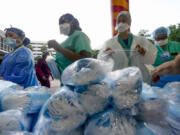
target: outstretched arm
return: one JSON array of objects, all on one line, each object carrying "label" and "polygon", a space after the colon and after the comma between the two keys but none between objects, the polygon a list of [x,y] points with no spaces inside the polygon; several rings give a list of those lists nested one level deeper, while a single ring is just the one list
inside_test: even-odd
[{"label": "outstretched arm", "polygon": [[167,62],[161,65],[154,70],[152,71],[151,76],[152,83],[156,83],[160,78],[161,76],[168,75],[173,75],[180,74],[180,53],[173,61]]},{"label": "outstretched arm", "polygon": [[48,46],[49,48],[53,48],[58,52],[64,55],[65,57],[74,62],[75,61],[79,59],[90,57],[91,57],[91,54],[90,53],[86,51],[82,51],[78,54],[68,49],[61,47],[55,40],[51,40],[49,41],[48,42]]}]

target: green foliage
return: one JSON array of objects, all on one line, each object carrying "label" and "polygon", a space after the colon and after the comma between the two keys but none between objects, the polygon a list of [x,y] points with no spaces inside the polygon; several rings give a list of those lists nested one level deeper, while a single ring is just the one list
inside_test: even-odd
[{"label": "green foliage", "polygon": [[170,25],[169,28],[171,32],[168,39],[170,40],[168,41],[175,41],[180,42],[180,23],[176,25]]},{"label": "green foliage", "polygon": [[25,47],[29,48],[32,52],[33,50],[32,45],[30,44]]},{"label": "green foliage", "polygon": [[47,46],[45,45],[44,44],[41,48],[41,52],[43,52],[47,50],[48,50]]},{"label": "green foliage", "polygon": [[36,63],[41,57],[42,56],[37,56],[34,58],[35,62]]},{"label": "green foliage", "polygon": [[138,36],[142,36],[146,38],[149,38],[151,35],[147,32],[149,32],[149,30],[141,29],[138,34]]},{"label": "green foliage", "polygon": [[97,58],[97,56],[99,52],[99,50],[92,50],[92,58]]},{"label": "green foliage", "polygon": [[153,44],[154,44],[154,42],[151,38],[150,40],[151,34],[149,34],[149,30],[141,29],[138,34],[138,36],[142,36],[146,38]]}]

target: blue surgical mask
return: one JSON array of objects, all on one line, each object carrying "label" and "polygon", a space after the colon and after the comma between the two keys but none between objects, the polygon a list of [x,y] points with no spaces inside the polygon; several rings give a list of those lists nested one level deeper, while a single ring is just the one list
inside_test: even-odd
[{"label": "blue surgical mask", "polygon": [[16,39],[8,38],[5,39],[5,44],[9,46],[10,47],[14,48],[18,46],[20,46],[16,43]]}]

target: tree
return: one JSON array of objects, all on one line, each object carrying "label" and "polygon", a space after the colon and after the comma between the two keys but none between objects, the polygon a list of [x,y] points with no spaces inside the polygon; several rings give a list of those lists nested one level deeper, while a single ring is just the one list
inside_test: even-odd
[{"label": "tree", "polygon": [[138,34],[138,36],[142,36],[146,38],[153,44],[154,44],[154,42],[151,38],[150,40],[151,34],[147,33],[149,32],[149,30],[141,29]]},{"label": "tree", "polygon": [[99,50],[92,50],[92,58],[97,58],[97,56],[99,52]]},{"label": "tree", "polygon": [[42,57],[40,56],[36,56],[34,59],[35,63]]},{"label": "tree", "polygon": [[33,50],[32,45],[30,44],[25,47],[29,48],[32,52]]},{"label": "tree", "polygon": [[47,46],[45,45],[44,44],[41,48],[41,52],[43,52],[47,50],[48,50]]},{"label": "tree", "polygon": [[180,23],[176,25],[170,25],[169,28],[171,32],[168,38],[170,42],[171,41],[175,41],[180,42]]},{"label": "tree", "polygon": [[141,29],[138,34],[138,36],[142,36],[146,38],[150,38],[151,34],[147,33],[149,32],[149,30]]}]

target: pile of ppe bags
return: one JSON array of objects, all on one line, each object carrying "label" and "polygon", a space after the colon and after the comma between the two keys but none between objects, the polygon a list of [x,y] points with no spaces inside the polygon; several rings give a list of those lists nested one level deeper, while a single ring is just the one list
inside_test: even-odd
[{"label": "pile of ppe bags", "polygon": [[0,81],[0,135],[180,135],[180,83],[176,82],[166,84],[164,88],[153,87],[143,82],[140,70],[136,67],[131,67],[120,70],[112,71],[113,67],[112,64],[104,61],[90,58],[85,58],[75,62],[66,68],[63,73],[61,79],[64,86],[59,89],[56,93],[51,93],[50,89],[43,87],[32,87],[24,89],[21,87],[13,83],[5,81]]},{"label": "pile of ppe bags", "polygon": [[176,87],[180,84],[168,84],[165,88],[161,89],[154,87],[152,87],[142,82],[141,72],[138,68],[132,67],[120,70],[112,71],[112,67],[111,64],[96,59],[86,58],[75,62],[65,69],[62,75],[62,81],[64,85],[59,91],[49,98],[41,110],[39,118],[34,130],[34,135],[180,135],[179,103],[180,97],[177,93],[180,93],[180,89]]},{"label": "pile of ppe bags", "polygon": [[32,131],[33,127],[37,120],[39,111],[48,98],[50,98],[51,94],[50,90],[48,88],[39,86],[31,87],[25,89],[22,87],[14,83],[8,81],[0,80],[0,135],[30,135],[33,133],[29,133]]}]

